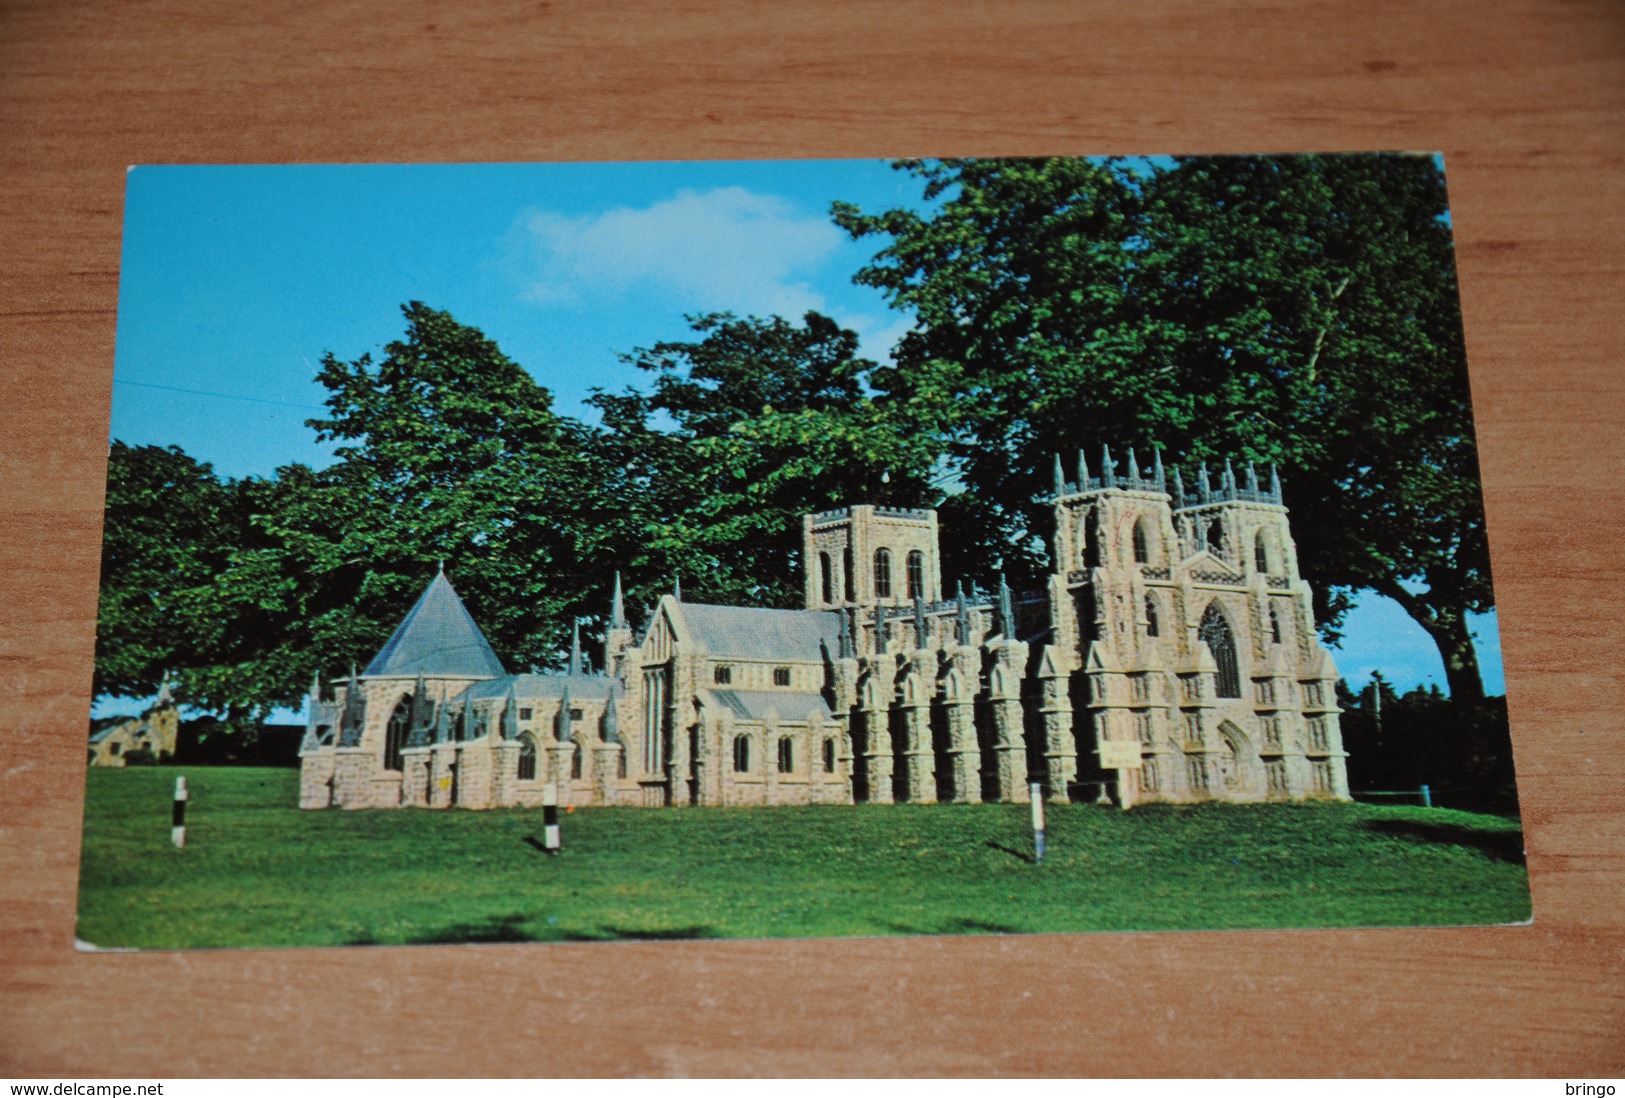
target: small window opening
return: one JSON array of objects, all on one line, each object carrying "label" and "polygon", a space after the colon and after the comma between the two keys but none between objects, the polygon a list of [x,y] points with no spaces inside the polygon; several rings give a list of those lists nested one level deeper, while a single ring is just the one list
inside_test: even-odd
[{"label": "small window opening", "polygon": [[916,550],[909,553],[906,559],[907,581],[907,597],[911,601],[924,596],[923,553]]},{"label": "small window opening", "polygon": [[876,596],[882,598],[890,598],[892,593],[891,572],[891,555],[889,549],[881,548],[876,551],[874,559],[874,583]]}]

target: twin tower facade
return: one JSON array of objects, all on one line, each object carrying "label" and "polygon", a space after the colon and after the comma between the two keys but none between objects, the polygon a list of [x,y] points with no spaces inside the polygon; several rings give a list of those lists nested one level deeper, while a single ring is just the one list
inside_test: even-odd
[{"label": "twin tower facade", "polygon": [[578,638],[563,672],[509,675],[443,575],[438,575],[366,671],[329,690],[314,684],[302,752],[302,807],[471,807],[534,806],[550,795],[565,805],[746,805],[1026,801],[1034,782],[1051,801],[1176,802],[1348,799],[1332,659],[1320,644],[1275,474],[1200,471],[1188,491],[1177,469],[1166,476],[1159,457],[1143,474],[1132,452],[1122,470],[1104,450],[1094,471],[1079,454],[1073,478],[1055,461],[1053,571],[1043,592],[943,588],[935,511],[855,506],[804,517],[805,606],[799,611],[717,606],[665,595],[636,633],[627,620],[617,579],[599,667],[585,661]]}]

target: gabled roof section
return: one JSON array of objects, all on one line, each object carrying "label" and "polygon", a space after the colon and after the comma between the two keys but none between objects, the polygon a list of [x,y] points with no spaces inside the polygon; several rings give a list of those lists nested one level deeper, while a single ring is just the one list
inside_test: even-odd
[{"label": "gabled roof section", "polygon": [[434,579],[363,673],[367,676],[454,676],[484,679],[504,676],[506,671],[442,571]]},{"label": "gabled roof section", "polygon": [[832,719],[832,713],[823,697],[819,694],[796,692],[726,690],[711,689],[710,694],[737,718],[747,720],[765,720],[771,712],[782,720],[794,723],[811,720],[828,721]]},{"label": "gabled roof section", "polygon": [[539,674],[527,673],[474,684],[458,695],[461,700],[471,702],[508,697],[510,691],[520,701],[559,698],[563,696],[567,687],[572,698],[591,700],[618,698],[624,692],[616,679],[607,675],[585,674]]},{"label": "gabled roof section", "polygon": [[672,601],[672,606],[695,640],[704,646],[712,657],[813,662],[822,661],[826,649],[833,656],[837,651],[841,617],[836,611],[745,608]]}]

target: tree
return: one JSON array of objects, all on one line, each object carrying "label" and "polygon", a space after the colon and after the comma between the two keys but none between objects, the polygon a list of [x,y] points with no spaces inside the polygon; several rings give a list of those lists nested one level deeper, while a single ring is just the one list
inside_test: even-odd
[{"label": "tree", "polygon": [[[698,341],[661,343],[626,357],[653,377],[649,392],[597,393],[592,401],[604,415],[606,463],[620,469],[630,519],[626,542],[637,547],[623,565],[645,583],[636,590],[645,598],[680,575],[687,593],[729,602],[746,601],[789,607],[801,602],[799,567],[802,515],[855,501],[917,506],[936,496],[929,479],[937,452],[931,422],[942,415],[949,393],[920,390],[876,401],[870,391],[883,369],[857,356],[858,336],[817,313],[808,313],[802,323],[719,314],[691,318]],[[664,418],[673,425],[670,431],[652,426]]]},{"label": "tree", "polygon": [[347,363],[329,353],[322,358],[318,379],[327,390],[328,418],[309,421],[321,440],[339,443],[332,467],[298,477],[263,521],[304,580],[303,612],[312,632],[302,643],[332,657],[370,657],[443,562],[498,654],[512,665],[555,661],[565,647],[573,618],[598,608],[614,578],[597,564],[606,534],[600,486],[606,478],[590,428],[553,413],[551,395],[479,331],[417,301],[402,307],[408,325],[403,339],[389,344],[376,364],[369,354]]},{"label": "tree", "polygon": [[217,478],[211,465],[194,460],[177,447],[132,446],[116,439],[110,446],[93,693],[98,698],[113,696],[143,697],[155,693],[166,670],[180,673],[182,694],[189,694],[191,670],[209,658],[208,642],[198,628],[208,617],[214,581],[227,562],[242,525],[235,485]]},{"label": "tree", "polygon": [[1001,551],[1030,583],[1040,570],[1050,456],[1086,442],[1163,449],[1187,462],[1240,458],[1282,465],[1305,575],[1315,584],[1322,624],[1332,636],[1351,589],[1370,589],[1396,599],[1440,646],[1453,694],[1466,700],[1483,696],[1465,615],[1490,605],[1489,572],[1442,174],[1424,156],[1191,158],[1163,168],[1072,160],[900,162],[940,205],[930,217],[897,210],[872,215],[838,203],[833,215],[855,238],[882,237],[885,245],[858,277],[919,318],[897,351],[901,369],[941,377],[947,363],[963,372],[950,451],[969,498],[1002,537]]},{"label": "tree", "polygon": [[322,471],[291,464],[270,480],[223,481],[177,448],[112,446],[96,680],[97,696],[150,694],[165,669],[177,673],[177,695],[195,708],[226,714],[229,726],[247,727],[277,705],[297,705],[313,673],[371,658],[443,561],[495,649],[512,666],[561,659],[573,619],[607,604],[614,574],[598,564],[618,528],[605,518],[602,485],[611,480],[595,431],[552,413],[550,396],[481,333],[419,303],[410,303],[405,338],[387,346],[380,361],[323,356],[318,380],[328,389],[329,417],[311,422],[321,439],[338,442],[336,463]]}]

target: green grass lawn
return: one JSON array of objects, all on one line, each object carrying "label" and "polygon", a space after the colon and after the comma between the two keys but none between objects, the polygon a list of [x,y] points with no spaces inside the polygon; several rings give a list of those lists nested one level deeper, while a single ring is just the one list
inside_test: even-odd
[{"label": "green grass lawn", "polygon": [[[540,852],[540,810],[305,812],[296,809],[298,774],[291,770],[135,768],[89,772],[77,935],[96,946],[153,948],[645,938],[717,938],[1508,923],[1526,920],[1531,911],[1516,821],[1449,810],[1345,805],[1142,807],[1127,813],[1087,805],[1049,807],[1049,857],[1033,865],[1026,806],[892,806],[657,810],[586,808],[562,817],[565,851],[554,858]],[[189,778],[188,846],[177,852],[169,843],[170,796],[178,772]]]}]

